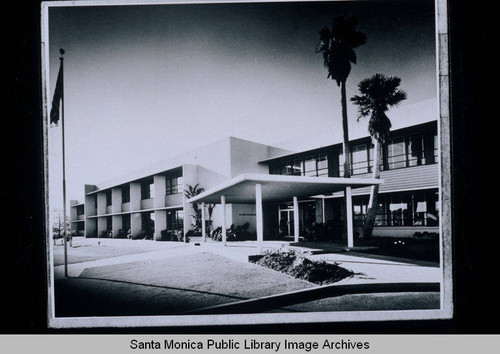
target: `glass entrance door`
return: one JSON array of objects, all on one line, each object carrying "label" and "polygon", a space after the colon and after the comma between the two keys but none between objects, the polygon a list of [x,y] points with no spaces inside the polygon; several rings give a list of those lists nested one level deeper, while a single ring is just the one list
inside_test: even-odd
[{"label": "glass entrance door", "polygon": [[280,218],[279,223],[280,227],[280,235],[283,236],[291,236],[293,235],[294,227],[294,213],[293,209],[281,209],[279,213]]}]

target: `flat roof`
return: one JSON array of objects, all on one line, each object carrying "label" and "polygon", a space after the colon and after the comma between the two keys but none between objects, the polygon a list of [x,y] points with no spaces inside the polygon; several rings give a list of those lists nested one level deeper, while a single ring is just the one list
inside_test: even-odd
[{"label": "flat roof", "polygon": [[188,200],[190,202],[221,203],[221,195],[224,195],[227,203],[236,203],[247,204],[254,203],[256,198],[255,185],[258,183],[262,185],[262,199],[265,201],[289,201],[293,196],[300,198],[323,195],[326,195],[344,190],[345,187],[358,188],[366,187],[378,184],[382,184],[384,180],[369,178],[353,178],[319,177],[253,174],[242,174],[212,188],[211,188]]}]

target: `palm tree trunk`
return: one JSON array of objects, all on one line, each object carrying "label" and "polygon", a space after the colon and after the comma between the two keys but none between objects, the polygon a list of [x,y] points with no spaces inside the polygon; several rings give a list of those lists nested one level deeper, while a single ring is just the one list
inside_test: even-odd
[{"label": "palm tree trunk", "polygon": [[[373,230],[378,209],[378,200],[379,184],[371,186],[369,203],[368,205],[366,218],[363,224],[362,233],[361,237],[366,238],[371,237]],[[375,152],[374,161],[373,172],[372,177],[375,179],[380,179],[380,169],[382,162],[382,143],[376,139],[372,139],[374,140],[374,154]]]},{"label": "palm tree trunk", "polygon": [[341,82],[341,95],[342,117],[343,141],[343,151],[345,160],[344,161],[344,178],[351,178],[351,152],[349,140],[348,127],[347,108],[346,89],[346,85],[345,80]]}]

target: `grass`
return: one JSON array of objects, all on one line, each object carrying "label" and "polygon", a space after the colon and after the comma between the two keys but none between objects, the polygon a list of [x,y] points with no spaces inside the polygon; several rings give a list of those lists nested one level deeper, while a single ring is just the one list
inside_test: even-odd
[{"label": "grass", "polygon": [[254,262],[259,265],[287,274],[299,279],[302,279],[320,285],[334,283],[354,275],[352,271],[344,268],[335,263],[330,263],[323,261],[313,261],[308,259],[298,252],[292,251],[283,252],[277,251],[267,253],[262,257]]}]

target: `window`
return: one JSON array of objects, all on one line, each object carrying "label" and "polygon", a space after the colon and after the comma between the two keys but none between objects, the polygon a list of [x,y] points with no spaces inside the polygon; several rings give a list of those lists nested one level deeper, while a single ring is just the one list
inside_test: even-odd
[{"label": "window", "polygon": [[368,156],[369,162],[368,160],[369,166],[369,171],[367,172],[371,172],[373,171],[374,161],[375,154],[374,153],[374,148],[375,147],[371,146],[368,151]]},{"label": "window", "polygon": [[316,167],[317,161],[315,157],[308,157],[304,162],[304,175],[307,176],[317,176],[317,165]]},{"label": "window", "polygon": [[83,215],[84,213],[84,207],[83,205],[79,205],[78,207],[77,205],[76,212],[77,210],[77,215]]},{"label": "window", "polygon": [[111,216],[107,216],[106,219],[106,230],[108,231],[112,231],[112,218]]},{"label": "window", "polygon": [[112,191],[110,190],[106,190],[106,206],[110,206],[112,203]]},{"label": "window", "polygon": [[366,217],[367,211],[368,198],[364,197],[358,198],[360,197],[356,198],[353,198],[353,223],[355,227],[359,227],[362,226],[363,222]]},{"label": "window", "polygon": [[121,187],[122,199],[122,203],[129,203],[130,201],[130,185],[128,184]]},{"label": "window", "polygon": [[434,146],[433,151],[434,149],[434,161],[437,162],[439,157],[439,143],[437,134],[433,136],[433,140]]},{"label": "window", "polygon": [[122,216],[122,229],[126,231],[130,230],[131,228],[131,219],[130,214],[126,214]]},{"label": "window", "polygon": [[328,161],[326,153],[322,153],[324,154],[319,154],[317,160],[317,170],[318,176],[323,176],[328,177]]},{"label": "window", "polygon": [[183,218],[184,214],[183,210],[171,210],[167,211],[167,229],[170,230],[183,232]]},{"label": "window", "polygon": [[400,137],[398,138],[392,139],[391,143],[387,145],[387,165],[389,169],[394,169],[406,167],[406,153],[404,137]]},{"label": "window", "polygon": [[398,193],[391,196],[388,206],[390,226],[409,226],[410,214],[409,216],[410,208],[408,202],[404,199],[402,194]]},{"label": "window", "polygon": [[343,152],[343,150],[339,150],[339,159],[338,157],[339,165],[339,175],[340,177],[344,177],[344,170],[345,158]]},{"label": "window", "polygon": [[141,199],[149,199],[154,197],[154,183],[153,178],[148,178],[148,179],[142,182],[141,185]]},{"label": "window", "polygon": [[351,153],[352,174],[361,174],[369,172],[368,167],[368,153],[366,144],[362,144],[353,147]]},{"label": "window", "polygon": [[[351,173],[352,175],[368,173],[371,172],[371,168],[373,167],[373,159],[374,155],[373,151],[373,147],[367,148],[367,144],[360,144],[352,147],[351,154]],[[343,178],[344,172],[344,166],[345,160],[344,155],[341,149],[339,152],[339,176]]]},{"label": "window", "polygon": [[307,156],[305,159],[296,159],[292,161],[287,161],[280,164],[275,165],[271,166],[270,171],[271,174],[280,175],[310,176],[328,176],[328,162],[326,153],[319,153],[321,154]]},{"label": "window", "polygon": [[408,149],[408,166],[415,166],[425,164],[424,151],[424,143],[423,136],[420,132],[415,134],[410,134],[409,138]]},{"label": "window", "polygon": [[183,177],[179,175],[170,175],[166,177],[166,195],[177,194],[182,192],[183,188]]},{"label": "window", "polygon": [[[377,215],[375,221],[375,226],[439,226],[439,210],[438,193],[435,191],[417,191],[415,192],[406,192],[383,194],[379,195]],[[353,220],[356,227],[361,226],[366,216],[369,200],[369,196],[353,197]]]},{"label": "window", "polygon": [[154,218],[154,213],[148,212],[141,214],[141,223],[142,231],[146,233],[146,237],[148,238],[153,236],[154,232],[155,219]]}]

